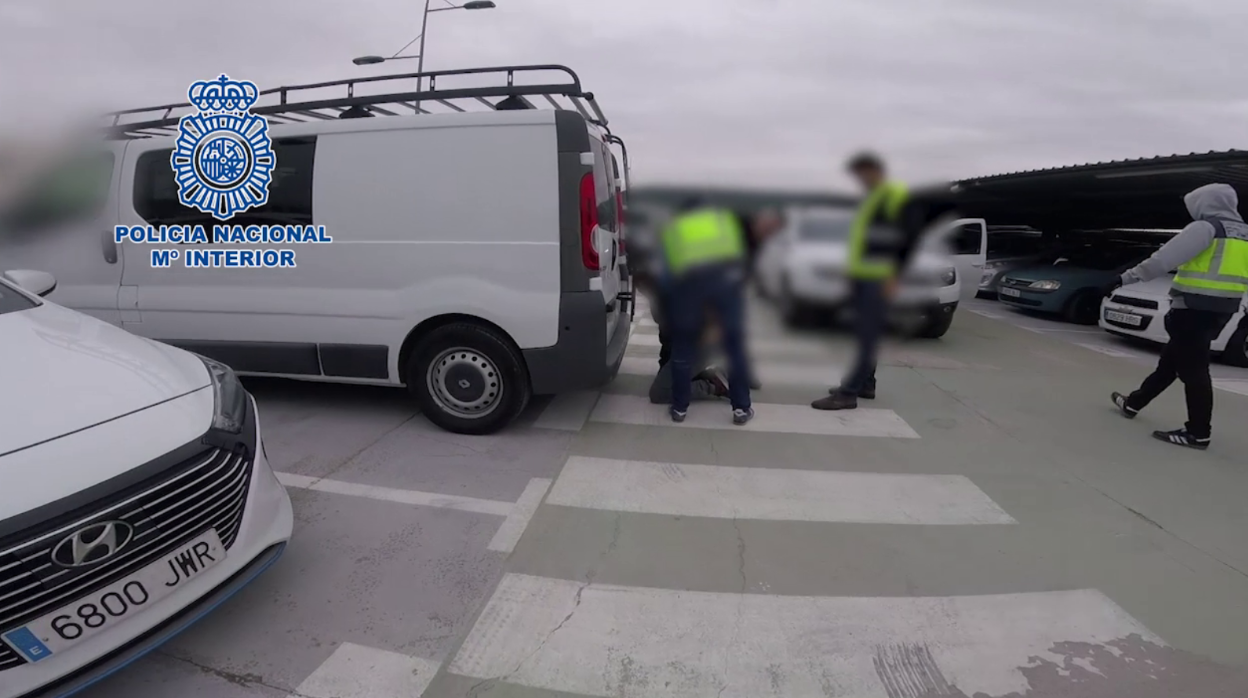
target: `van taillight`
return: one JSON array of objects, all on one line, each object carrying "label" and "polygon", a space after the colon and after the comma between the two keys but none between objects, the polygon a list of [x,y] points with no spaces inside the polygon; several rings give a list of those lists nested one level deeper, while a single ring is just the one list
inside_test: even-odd
[{"label": "van taillight", "polygon": [[580,181],[580,208],[582,255],[583,263],[586,269],[593,271],[600,271],[600,258],[594,244],[594,232],[599,223],[596,189],[593,173],[586,173]]}]

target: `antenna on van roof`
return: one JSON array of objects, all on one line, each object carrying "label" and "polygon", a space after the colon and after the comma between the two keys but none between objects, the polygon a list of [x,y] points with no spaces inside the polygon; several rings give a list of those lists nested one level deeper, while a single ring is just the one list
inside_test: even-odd
[{"label": "antenna on van roof", "polygon": [[[584,90],[576,73],[566,66],[550,64],[476,68],[366,77],[268,89],[260,92],[251,112],[268,118],[271,125],[314,123],[323,120],[440,113],[451,114],[484,109],[498,111],[546,108],[579,113],[585,120],[605,129],[608,122],[592,92]],[[181,116],[195,112],[188,102],[113,112],[107,115],[106,137],[126,139],[176,136]],[[533,76],[543,73],[563,73],[559,81],[516,85],[515,76]],[[374,86],[383,88],[382,94],[356,95],[356,86]],[[479,86],[439,86],[439,82],[473,79]],[[481,77],[492,77],[494,84],[480,87]]]}]

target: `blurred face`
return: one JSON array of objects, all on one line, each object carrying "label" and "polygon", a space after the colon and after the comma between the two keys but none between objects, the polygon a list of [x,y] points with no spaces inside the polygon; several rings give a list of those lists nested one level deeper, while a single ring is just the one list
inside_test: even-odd
[{"label": "blurred face", "polygon": [[781,220],[778,214],[771,212],[765,212],[760,214],[755,218],[754,227],[759,237],[764,239],[775,233],[781,226]]},{"label": "blurred face", "polygon": [[884,179],[884,174],[882,170],[874,167],[862,167],[851,170],[851,174],[864,191],[870,191],[874,189],[882,183]]}]

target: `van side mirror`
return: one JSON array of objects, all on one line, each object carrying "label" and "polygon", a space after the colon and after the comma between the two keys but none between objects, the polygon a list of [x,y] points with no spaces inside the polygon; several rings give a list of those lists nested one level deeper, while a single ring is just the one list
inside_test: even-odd
[{"label": "van side mirror", "polygon": [[53,275],[47,272],[32,270],[9,270],[4,273],[5,278],[20,288],[28,292],[41,297],[45,297],[56,289],[57,283]]}]

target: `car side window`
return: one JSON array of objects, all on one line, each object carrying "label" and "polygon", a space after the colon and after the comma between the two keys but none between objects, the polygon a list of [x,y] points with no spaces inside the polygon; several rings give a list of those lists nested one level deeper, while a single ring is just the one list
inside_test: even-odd
[{"label": "car side window", "polygon": [[[269,198],[265,205],[239,214],[225,223],[232,225],[313,225],[313,181],[316,141],[313,137],[274,140],[273,147],[276,163],[269,186]],[[149,151],[140,156],[136,164],[133,204],[136,213],[151,225],[203,225],[207,231],[222,222],[195,209],[183,205],[179,199],[177,182],[170,162],[171,149]]]},{"label": "car side window", "polygon": [[16,232],[39,231],[80,222],[85,223],[102,214],[108,202],[115,162],[112,152],[92,152],[71,157],[61,161],[35,178],[34,182],[0,214],[0,221],[7,228]]},{"label": "car side window", "polygon": [[952,240],[952,244],[953,254],[959,255],[978,254],[980,251],[982,240],[981,230],[979,224],[962,224],[955,233]]}]

